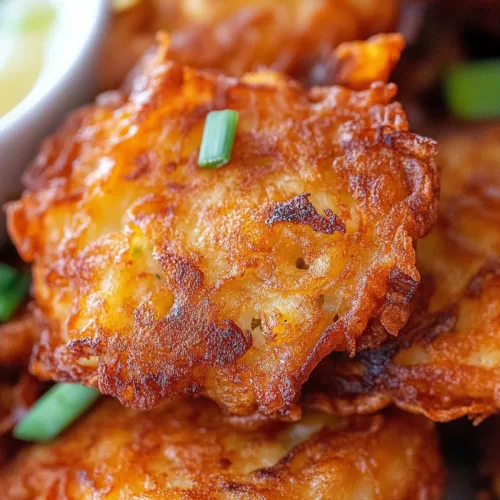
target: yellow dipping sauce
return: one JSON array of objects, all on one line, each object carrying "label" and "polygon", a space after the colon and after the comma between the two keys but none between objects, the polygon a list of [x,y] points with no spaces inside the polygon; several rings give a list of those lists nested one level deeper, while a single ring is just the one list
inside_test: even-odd
[{"label": "yellow dipping sauce", "polygon": [[12,109],[28,95],[38,79],[44,64],[47,41],[55,23],[56,17],[56,9],[53,3],[48,1],[22,0],[0,0],[0,118]]}]

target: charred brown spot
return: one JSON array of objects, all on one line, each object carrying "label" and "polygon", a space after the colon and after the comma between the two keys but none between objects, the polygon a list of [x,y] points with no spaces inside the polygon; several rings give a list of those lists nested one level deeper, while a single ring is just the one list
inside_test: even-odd
[{"label": "charred brown spot", "polygon": [[342,219],[328,208],[324,210],[326,217],[319,214],[309,200],[310,193],[304,193],[293,198],[285,202],[274,204],[271,213],[266,222],[268,226],[281,222],[288,222],[296,224],[304,224],[309,226],[315,231],[327,234],[332,234],[336,231],[341,233],[345,233],[346,227]]},{"label": "charred brown spot", "polygon": [[419,283],[403,272],[396,268],[390,274],[388,283],[391,297],[393,300],[397,295],[397,303],[409,304],[414,296],[419,284]]},{"label": "charred brown spot", "polygon": [[261,319],[259,318],[252,318],[251,323],[251,330],[253,330],[257,328],[261,327]]},{"label": "charred brown spot", "polygon": [[303,257],[299,257],[296,261],[296,265],[297,269],[304,270],[310,269],[309,268],[310,266],[306,262],[304,258]]}]

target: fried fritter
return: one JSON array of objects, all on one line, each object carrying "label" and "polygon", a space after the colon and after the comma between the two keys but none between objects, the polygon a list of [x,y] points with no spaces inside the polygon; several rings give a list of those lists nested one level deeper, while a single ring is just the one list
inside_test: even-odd
[{"label": "fried fritter", "polygon": [[128,72],[147,49],[154,44],[154,36],[157,30],[165,30],[172,34],[171,57],[177,61],[194,67],[210,69],[236,76],[263,66],[290,74],[304,81],[312,83],[324,82],[331,52],[339,44],[346,41],[366,38],[372,35],[394,29],[397,20],[398,0],[370,0],[361,2],[352,0],[201,0],[194,2],[180,2],[176,0],[142,0],[134,7],[116,15],[112,22],[104,49],[100,71],[100,85],[102,89],[116,88],[121,84]]},{"label": "fried fritter", "polygon": [[[25,180],[27,188],[21,200],[8,206],[9,230],[23,258],[34,263],[34,289],[38,305],[48,321],[32,369],[40,377],[83,382],[118,398],[125,404],[144,409],[154,407],[161,399],[201,392],[237,414],[291,410],[313,368],[333,350],[354,352],[367,324],[380,325],[395,336],[404,325],[419,278],[415,265],[414,243],[430,229],[437,212],[438,176],[434,161],[435,142],[410,133],[400,104],[391,103],[397,88],[379,83],[360,93],[337,87],[307,90],[275,73],[250,74],[239,80],[202,73],[163,59],[169,47],[164,47],[136,81],[130,95],[115,93],[102,98],[99,104],[76,113],[56,136],[47,141]],[[223,107],[239,111],[239,122],[231,162],[219,170],[201,170],[196,163],[206,112]]]},{"label": "fried fritter", "polygon": [[205,400],[175,403],[169,407],[145,413],[123,408],[116,401],[108,400],[54,442],[45,446],[34,446],[21,452],[13,462],[0,471],[0,489],[5,500],[45,498],[78,499],[138,498],[199,499],[341,499],[428,500],[441,498],[443,483],[442,464],[432,423],[420,417],[396,413],[346,419],[330,417],[320,413],[306,413],[302,421],[295,423],[265,423],[252,428],[236,427],[229,424],[216,406]]},{"label": "fried fritter", "polygon": [[418,265],[423,281],[415,311],[405,331],[394,341],[390,341],[374,350],[362,352],[353,361],[341,356],[331,358],[319,368],[311,383],[322,389],[329,388],[331,398],[317,397],[317,404],[341,413],[371,412],[392,402],[407,410],[424,414],[435,420],[446,421],[466,415],[479,419],[500,410],[500,125],[485,130],[460,133],[441,140],[438,164],[443,168],[441,213],[435,229],[418,244]]}]

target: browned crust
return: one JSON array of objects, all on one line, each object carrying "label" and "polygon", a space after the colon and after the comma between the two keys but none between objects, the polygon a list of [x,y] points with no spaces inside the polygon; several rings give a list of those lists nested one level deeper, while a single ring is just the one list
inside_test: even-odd
[{"label": "browned crust", "polygon": [[270,226],[280,222],[287,222],[297,224],[304,224],[309,226],[315,231],[327,234],[332,234],[337,231],[345,235],[346,229],[345,224],[338,215],[333,213],[330,209],[326,208],[324,210],[326,217],[319,214],[309,200],[310,193],[304,193],[284,202],[275,203],[267,220],[266,224]]},{"label": "browned crust", "polygon": [[252,428],[236,428],[228,424],[216,406],[205,401],[179,402],[170,407],[145,413],[124,409],[116,401],[105,401],[87,417],[54,442],[46,446],[34,446],[25,450],[9,465],[0,471],[0,487],[6,500],[19,500],[55,494],[61,499],[110,498],[129,496],[144,498],[196,499],[255,498],[272,499],[331,498],[334,490],[336,500],[353,499],[361,490],[364,498],[382,498],[386,500],[436,500],[442,497],[444,473],[433,424],[419,417],[399,413],[343,419],[307,412],[302,422],[289,424],[268,422]]},{"label": "browned crust", "polygon": [[323,363],[311,380],[310,391],[329,391],[329,398],[322,394],[310,396],[315,405],[329,411],[344,414],[373,412],[393,402],[405,410],[423,414],[437,421],[447,421],[467,415],[478,422],[488,415],[499,412],[500,406],[500,290],[500,160],[499,151],[500,127],[493,127],[474,132],[464,132],[442,140],[440,161],[443,171],[443,197],[441,214],[433,231],[421,243],[418,250],[419,267],[425,279],[419,291],[414,313],[405,329],[396,340],[390,340],[379,347],[361,352],[352,360],[338,354]]},{"label": "browned crust", "polygon": [[365,41],[347,41],[339,45],[332,53],[331,57],[324,62],[320,78],[317,84],[335,84],[358,90],[369,88],[373,81],[389,81],[391,74],[398,63],[405,46],[404,37],[398,33],[391,34],[378,34]]}]

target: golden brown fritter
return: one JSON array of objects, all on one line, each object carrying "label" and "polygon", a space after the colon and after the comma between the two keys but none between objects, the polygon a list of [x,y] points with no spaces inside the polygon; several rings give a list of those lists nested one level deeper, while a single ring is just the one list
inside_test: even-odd
[{"label": "golden brown fritter", "polygon": [[176,61],[196,67],[210,69],[236,76],[240,76],[261,66],[288,73],[306,82],[324,83],[330,55],[334,47],[345,41],[363,39],[375,34],[394,29],[397,17],[399,0],[370,0],[361,2],[353,0],[203,0],[180,2],[176,0],[141,0],[134,7],[117,14],[112,21],[102,57],[99,86],[103,89],[115,88],[120,85],[128,72],[147,49],[154,44],[154,36],[157,30],[167,30],[172,36],[171,57]]},{"label": "golden brown fritter", "polygon": [[330,417],[320,413],[306,413],[302,421],[295,423],[270,423],[248,428],[229,425],[216,405],[204,400],[175,403],[169,407],[145,413],[123,408],[116,401],[108,400],[54,442],[45,446],[34,446],[21,452],[12,463],[0,471],[0,489],[5,500],[58,498],[63,499],[109,499],[113,498],[174,499],[332,499],[429,500],[441,498],[443,483],[442,464],[432,423],[420,417],[396,413],[346,419]]},{"label": "golden brown fritter", "polygon": [[[80,381],[118,398],[125,404],[145,409],[182,393],[204,393],[232,412],[246,414],[259,410],[267,414],[293,409],[302,385],[318,362],[334,350],[354,352],[367,324],[380,325],[395,336],[407,320],[411,297],[419,281],[413,244],[430,229],[436,214],[438,182],[434,160],[435,142],[410,133],[400,104],[391,103],[397,88],[379,83],[360,93],[337,87],[307,90],[275,73],[250,74],[239,80],[199,72],[164,60],[166,47],[136,80],[130,95],[118,92],[100,99],[100,104],[76,113],[56,136],[47,141],[27,177],[24,197],[8,207],[10,233],[24,259],[34,263],[34,288],[37,301],[48,323],[32,370],[43,378]],[[219,170],[203,170],[196,165],[206,112],[223,108],[238,110],[239,121],[231,162]]]},{"label": "golden brown fritter", "polygon": [[353,361],[340,356],[326,361],[313,376],[313,381],[324,388],[329,387],[331,399],[319,395],[317,403],[343,413],[373,411],[392,402],[407,410],[424,414],[435,420],[446,421],[465,415],[478,418],[500,410],[500,133],[500,125],[487,129],[453,135],[440,142],[439,162],[442,168],[442,206],[437,225],[418,245],[418,266],[423,278],[419,303],[405,331],[394,341],[390,341],[375,350],[363,352]]}]

